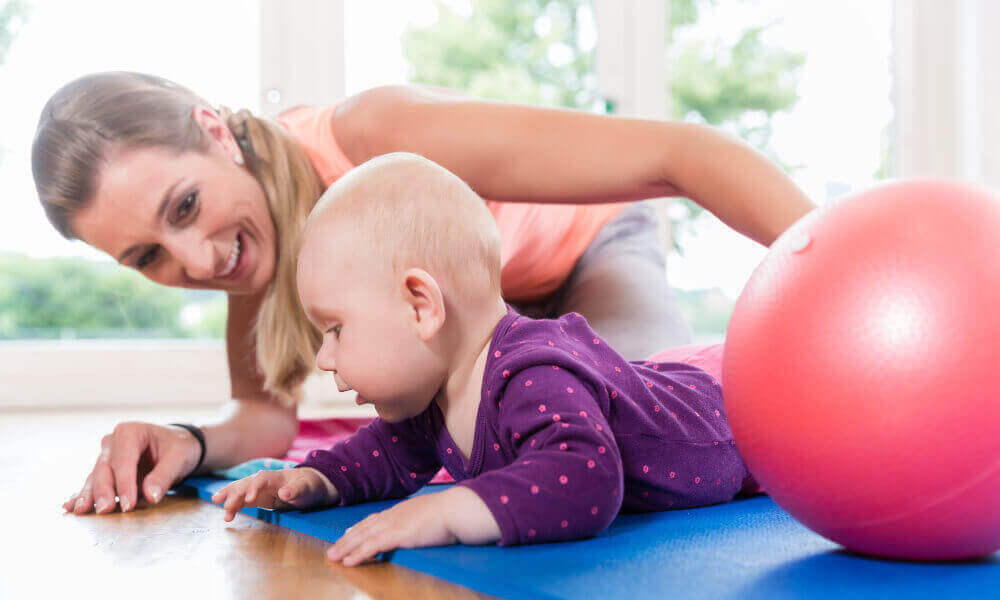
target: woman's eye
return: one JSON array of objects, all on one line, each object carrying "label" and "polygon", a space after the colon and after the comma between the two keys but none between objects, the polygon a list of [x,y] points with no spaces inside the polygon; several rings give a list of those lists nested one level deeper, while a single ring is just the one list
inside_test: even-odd
[{"label": "woman's eye", "polygon": [[143,270],[145,268],[155,260],[157,253],[158,249],[159,248],[155,247],[142,254],[138,260],[135,267],[139,270]]},{"label": "woman's eye", "polygon": [[175,222],[180,222],[184,220],[193,213],[197,205],[197,192],[192,192],[185,197],[179,204],[176,210],[175,218]]},{"label": "woman's eye", "polygon": [[342,326],[343,325],[339,324],[332,327],[327,331],[331,331],[339,338]]}]

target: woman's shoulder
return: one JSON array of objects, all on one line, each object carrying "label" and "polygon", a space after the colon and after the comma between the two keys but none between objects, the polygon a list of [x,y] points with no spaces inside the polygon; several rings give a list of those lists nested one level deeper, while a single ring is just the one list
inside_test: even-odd
[{"label": "woman's shoulder", "polygon": [[406,84],[376,86],[351,96],[337,104],[331,115],[333,133],[346,154],[356,165],[372,157],[404,147],[407,139],[412,139],[414,132],[426,122],[421,114],[428,109],[461,98],[460,94],[448,89],[429,86]]}]

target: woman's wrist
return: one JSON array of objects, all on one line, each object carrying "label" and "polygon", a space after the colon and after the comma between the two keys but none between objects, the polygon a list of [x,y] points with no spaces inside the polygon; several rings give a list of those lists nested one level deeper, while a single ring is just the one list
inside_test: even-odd
[{"label": "woman's wrist", "polygon": [[200,427],[204,435],[206,451],[202,471],[208,471],[229,467],[254,458],[284,456],[298,431],[298,423],[294,408],[287,408],[261,400],[234,399],[225,407],[223,416],[220,420]]},{"label": "woman's wrist", "polygon": [[169,426],[179,428],[187,431],[189,435],[194,438],[199,447],[198,456],[194,467],[190,469],[188,473],[180,479],[183,480],[195,475],[203,465],[206,453],[206,443],[204,433],[200,427],[191,424],[183,423],[170,423]]}]

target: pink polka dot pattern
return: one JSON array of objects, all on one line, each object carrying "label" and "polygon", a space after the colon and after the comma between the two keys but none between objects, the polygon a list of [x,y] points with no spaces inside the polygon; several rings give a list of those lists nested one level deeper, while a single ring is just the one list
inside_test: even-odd
[{"label": "pink polka dot pattern", "polygon": [[[668,506],[688,507],[727,500],[744,475],[718,457],[735,455],[723,412],[720,381],[693,366],[676,367],[686,358],[627,361],[587,326],[581,315],[549,321],[510,318],[494,331],[482,385],[487,408],[476,419],[474,437],[478,450],[470,460],[482,474],[509,466],[516,470],[520,483],[509,489],[503,478],[474,478],[464,482],[494,504],[515,505],[518,510],[504,511],[513,522],[500,523],[504,544],[569,539],[596,533],[622,506],[644,510],[661,510]],[[439,412],[428,412],[433,418],[414,420],[415,432],[387,424],[377,438],[393,440],[389,445],[375,444],[356,434],[354,452],[340,445],[328,452],[312,452],[309,457],[348,481],[370,477],[410,493],[435,473],[438,467],[406,449],[423,434],[429,446],[460,481],[469,474]],[[697,411],[716,416],[713,421],[693,420]],[[662,456],[679,467],[680,473],[658,462]],[[532,361],[545,356],[558,356],[557,363]],[[678,442],[664,453],[663,439]],[[355,497],[372,486],[356,485]],[[511,335],[510,331],[521,320],[525,326]],[[560,497],[573,499],[572,505],[555,501]],[[529,460],[537,452],[547,460]],[[336,471],[355,463],[355,470]],[[506,385],[515,378],[524,385]]]},{"label": "pink polka dot pattern", "polygon": [[341,465],[341,467],[340,467],[342,472],[347,472],[348,470],[347,466],[345,465]]}]

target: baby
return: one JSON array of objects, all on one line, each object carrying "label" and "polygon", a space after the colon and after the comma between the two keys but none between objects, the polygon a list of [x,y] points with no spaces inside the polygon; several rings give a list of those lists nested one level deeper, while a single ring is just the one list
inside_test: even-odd
[{"label": "baby", "polygon": [[372,403],[380,418],[331,448],[315,450],[296,469],[262,472],[228,485],[212,497],[225,508],[227,522],[244,506],[307,508],[406,497],[425,485],[443,466],[458,483],[444,492],[414,496],[351,527],[328,551],[328,558],[352,566],[390,549],[459,543],[507,545],[582,538],[604,530],[622,508],[644,511],[691,507],[726,501],[754,485],[733,441],[724,413],[721,385],[709,372],[680,362],[626,361],[600,338],[576,312],[548,321],[524,317],[505,304],[500,291],[500,237],[493,218],[480,197],[451,172],[419,156],[398,153],[375,158],[351,171],[324,194],[307,221],[298,260],[297,288],[309,319],[323,334],[317,367],[332,373],[339,390],[357,390],[359,404]]}]

